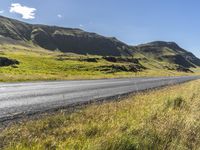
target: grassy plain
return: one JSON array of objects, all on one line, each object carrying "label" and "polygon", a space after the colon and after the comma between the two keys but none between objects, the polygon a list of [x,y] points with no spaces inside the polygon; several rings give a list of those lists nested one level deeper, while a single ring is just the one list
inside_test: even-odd
[{"label": "grassy plain", "polygon": [[[138,72],[127,71],[116,69],[116,67],[123,66],[127,67],[131,63],[125,62],[117,62],[115,63],[107,61],[99,56],[87,56],[71,54],[64,54],[60,52],[53,52],[45,50],[40,48],[34,47],[27,47],[16,45],[0,45],[0,57],[6,57],[10,59],[16,59],[21,63],[18,65],[4,67],[0,67],[0,81],[4,82],[21,81],[47,80],[57,80],[80,79],[88,79],[109,78],[128,77],[151,76],[170,76],[187,75],[191,75],[191,73],[179,72],[171,70],[164,69],[164,65],[170,65],[165,62],[158,62],[152,59],[145,60],[141,60],[140,63],[148,69]],[[82,61],[88,58],[94,58],[98,60],[95,62]],[[115,68],[112,68],[113,63],[115,66]],[[138,58],[140,56],[134,55]]]}]

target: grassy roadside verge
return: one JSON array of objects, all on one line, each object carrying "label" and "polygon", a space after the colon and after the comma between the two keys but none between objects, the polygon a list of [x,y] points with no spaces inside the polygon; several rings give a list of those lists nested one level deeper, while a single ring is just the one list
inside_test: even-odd
[{"label": "grassy roadside verge", "polygon": [[0,144],[1,148],[10,149],[91,149],[100,149],[104,150],[115,149],[184,149],[198,149],[200,145],[199,139],[200,135],[200,112],[199,108],[200,104],[200,80],[198,80],[178,85],[144,93],[139,93],[122,101],[105,103],[100,105],[93,105],[72,114],[68,114],[61,112],[55,115],[24,123],[14,125],[4,130],[0,134]]}]

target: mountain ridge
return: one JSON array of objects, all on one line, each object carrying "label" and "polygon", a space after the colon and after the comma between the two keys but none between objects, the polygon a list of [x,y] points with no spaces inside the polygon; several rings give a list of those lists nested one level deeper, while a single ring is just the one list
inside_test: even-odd
[{"label": "mountain ridge", "polygon": [[[117,56],[124,55],[130,55],[129,46],[126,44],[120,41],[115,38],[102,36],[98,34],[90,32],[86,32],[80,29],[74,28],[67,28],[55,26],[51,26],[25,23],[17,20],[4,17],[0,17],[0,35],[3,35],[4,37],[8,37],[15,40],[30,41],[32,41],[34,44],[46,49],[51,50],[59,50],[63,52],[71,52],[83,54],[111,55]],[[77,43],[78,40],[78,45]]]},{"label": "mountain ridge", "polygon": [[53,51],[58,50],[65,53],[66,52],[86,55],[88,54],[92,55],[109,56],[115,56],[120,57],[122,56],[133,57],[137,54],[139,54],[147,58],[147,59],[152,58],[158,61],[172,63],[187,68],[193,67],[200,66],[200,59],[190,52],[182,48],[174,42],[156,41],[138,45],[134,46],[129,45],[121,41],[114,37],[106,37],[96,33],[91,32],[87,32],[81,29],[75,28],[70,28],[55,26],[51,26],[39,24],[31,24],[20,21],[2,16],[0,16],[0,43],[6,43],[23,44],[32,43],[36,46],[42,47],[42,48]]}]

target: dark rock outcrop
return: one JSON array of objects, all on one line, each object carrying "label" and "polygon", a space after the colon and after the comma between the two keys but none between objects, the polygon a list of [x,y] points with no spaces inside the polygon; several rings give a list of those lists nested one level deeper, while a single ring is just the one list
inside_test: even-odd
[{"label": "dark rock outcrop", "polygon": [[4,57],[0,57],[0,67],[10,66],[11,65],[15,65],[19,64],[19,61],[12,59],[11,59]]}]

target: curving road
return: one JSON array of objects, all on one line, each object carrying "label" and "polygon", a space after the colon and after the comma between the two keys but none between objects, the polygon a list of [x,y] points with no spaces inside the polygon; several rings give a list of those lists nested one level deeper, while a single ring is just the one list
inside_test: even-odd
[{"label": "curving road", "polygon": [[66,81],[44,82],[39,82],[17,83],[0,83],[0,121],[4,121],[13,119],[22,115],[28,115],[43,112],[73,105],[80,103],[84,103],[93,100],[105,99],[109,97],[122,95],[127,93],[139,91],[168,85],[180,83],[192,80],[199,79],[199,76],[186,76],[184,77],[170,77],[148,78],[137,78],[115,79],[89,80]]}]

